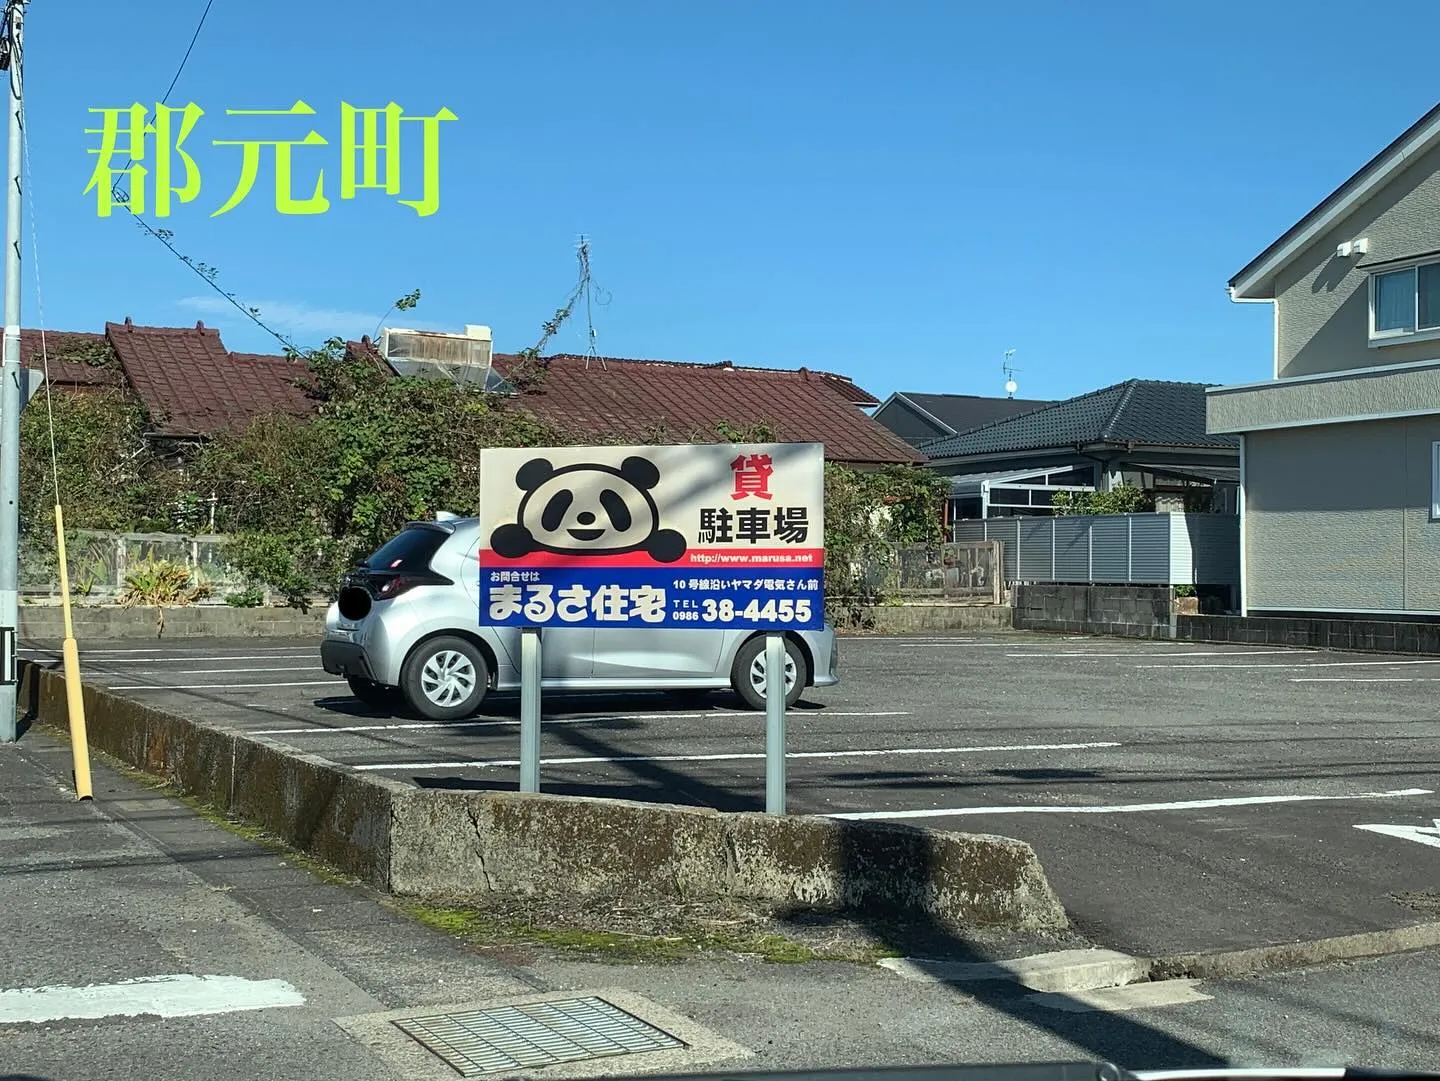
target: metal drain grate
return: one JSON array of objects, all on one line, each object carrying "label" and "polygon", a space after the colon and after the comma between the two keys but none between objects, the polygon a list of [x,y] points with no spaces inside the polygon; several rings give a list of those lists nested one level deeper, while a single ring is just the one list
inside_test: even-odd
[{"label": "metal drain grate", "polygon": [[655,1050],[686,1048],[682,1041],[596,996],[396,1020],[392,1023],[456,1069],[463,1076],[474,1076],[506,1069],[543,1066]]}]

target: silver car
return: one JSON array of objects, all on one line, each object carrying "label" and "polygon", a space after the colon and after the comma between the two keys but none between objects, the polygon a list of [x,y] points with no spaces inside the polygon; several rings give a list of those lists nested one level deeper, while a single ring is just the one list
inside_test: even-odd
[{"label": "silver car", "polygon": [[[411,523],[347,576],[327,614],[321,656],[325,671],[345,677],[354,695],[371,706],[392,706],[397,699],[425,718],[449,720],[473,716],[489,691],[518,691],[520,632],[517,628],[483,625],[479,623],[478,520],[443,516],[442,520]],[[730,629],[605,628],[547,627],[542,632],[542,689],[566,691],[671,691],[689,696],[730,688],[752,709],[765,709],[765,632]],[[828,622],[822,631],[787,631],[786,702],[793,707],[807,688],[836,685],[837,641]]]}]

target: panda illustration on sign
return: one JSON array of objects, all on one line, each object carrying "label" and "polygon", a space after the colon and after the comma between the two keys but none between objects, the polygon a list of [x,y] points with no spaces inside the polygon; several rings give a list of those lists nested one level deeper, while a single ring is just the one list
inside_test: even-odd
[{"label": "panda illustration on sign", "polygon": [[643,551],[662,564],[679,560],[687,548],[684,536],[676,530],[659,529],[659,512],[651,492],[660,479],[655,463],[635,455],[625,459],[618,469],[602,464],[577,464],[557,469],[545,458],[530,459],[517,470],[515,481],[523,494],[514,523],[501,525],[491,534],[489,546],[499,557],[515,559],[540,551],[581,556],[610,555]]}]

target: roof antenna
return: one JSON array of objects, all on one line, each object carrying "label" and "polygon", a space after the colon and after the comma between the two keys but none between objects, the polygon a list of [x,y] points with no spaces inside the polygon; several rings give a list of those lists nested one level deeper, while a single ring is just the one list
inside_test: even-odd
[{"label": "roof antenna", "polygon": [[592,311],[593,289],[589,258],[589,243],[585,234],[580,234],[577,247],[577,252],[580,265],[580,278],[578,290],[583,291],[586,307],[587,329],[587,348],[585,369],[589,370],[591,360],[598,360],[602,370],[608,370],[605,360],[597,354],[595,343],[596,335]]},{"label": "roof antenna", "polygon": [[1005,390],[1008,398],[1013,398],[1018,386],[1014,378],[1015,369],[1011,366],[1010,359],[1016,353],[1015,349],[1005,350],[1002,368],[1006,376]]}]

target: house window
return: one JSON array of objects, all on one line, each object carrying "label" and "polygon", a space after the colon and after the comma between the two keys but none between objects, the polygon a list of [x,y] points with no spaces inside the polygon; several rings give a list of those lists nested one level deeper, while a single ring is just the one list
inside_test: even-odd
[{"label": "house window", "polygon": [[1432,499],[1430,517],[1432,521],[1440,521],[1440,441],[1432,442],[1431,484]]},{"label": "house window", "polygon": [[1440,262],[1431,262],[1407,268],[1373,275],[1371,279],[1371,338],[1384,340],[1440,330]]}]

